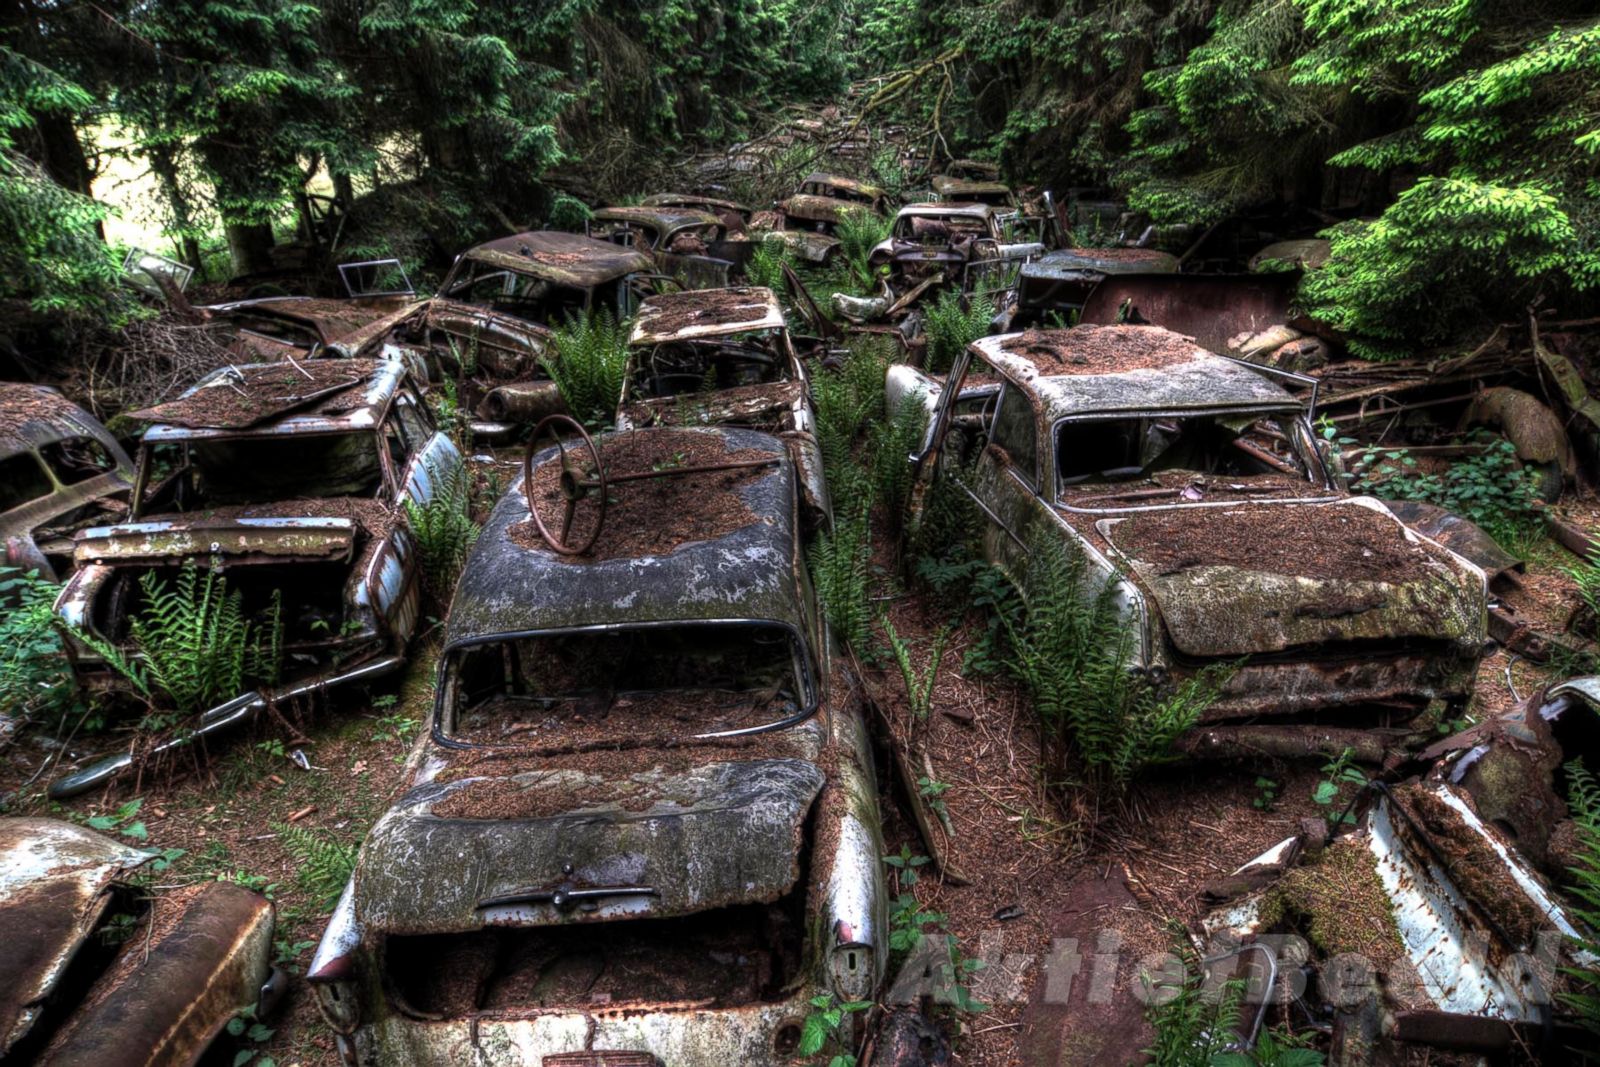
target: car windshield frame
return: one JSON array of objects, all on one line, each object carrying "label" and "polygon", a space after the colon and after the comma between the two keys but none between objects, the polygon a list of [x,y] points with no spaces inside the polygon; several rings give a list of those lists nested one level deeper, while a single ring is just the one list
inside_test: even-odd
[{"label": "car windshield frame", "polygon": [[663,743],[670,741],[709,741],[768,733],[797,726],[815,716],[822,701],[814,653],[805,633],[794,623],[779,619],[653,619],[636,623],[585,625],[538,629],[477,636],[448,644],[441,654],[435,680],[436,691],[430,725],[432,743],[451,750],[517,749],[523,747],[514,743],[490,743],[467,741],[445,729],[446,703],[454,697],[453,673],[457,671],[461,653],[478,647],[535,638],[634,631],[712,627],[776,628],[788,636],[797,681],[804,694],[793,714],[751,727],[658,739]]},{"label": "car windshield frame", "polygon": [[[289,494],[272,499],[240,504],[225,504],[212,501],[200,503],[179,514],[191,515],[221,508],[246,507],[267,507],[297,499],[381,499],[392,489],[393,474],[383,435],[384,419],[375,426],[363,426],[323,431],[288,434],[247,433],[141,440],[137,459],[129,514],[131,521],[145,518],[147,497],[152,486],[153,451],[156,446],[176,445],[184,450],[186,464],[192,464],[191,449],[216,443],[249,440],[278,442],[337,437],[366,437],[374,451],[380,473],[379,485],[373,493],[360,495],[344,494],[305,497],[303,493]],[[157,485],[165,483],[170,474],[153,483]]]},{"label": "car windshield frame", "polygon": [[[1049,426],[1048,445],[1051,465],[1050,490],[1052,494],[1051,506],[1082,514],[1106,514],[1178,507],[1238,506],[1239,500],[1165,501],[1149,505],[1098,507],[1075,506],[1067,502],[1063,490],[1071,488],[1062,484],[1059,459],[1060,433],[1064,425],[1098,421],[1103,422],[1164,418],[1191,420],[1231,417],[1258,419],[1273,416],[1280,416],[1297,425],[1305,421],[1307,408],[1298,404],[1253,404],[1187,409],[1158,408],[1079,413],[1055,419]],[[1260,503],[1322,502],[1337,499],[1341,496],[1336,489],[1318,480],[1318,471],[1308,463],[1300,448],[1295,447],[1295,458],[1306,478],[1307,495],[1264,499]]]}]

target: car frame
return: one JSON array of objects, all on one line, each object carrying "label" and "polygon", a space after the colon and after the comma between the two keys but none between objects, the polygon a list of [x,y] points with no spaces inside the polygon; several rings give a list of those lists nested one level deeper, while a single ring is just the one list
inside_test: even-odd
[{"label": "car frame", "polygon": [[[142,435],[128,522],[79,531],[73,554],[80,567],[57,597],[55,610],[69,629],[68,652],[80,684],[96,692],[123,693],[130,683],[111,668],[101,650],[107,645],[133,656],[122,629],[135,576],[150,570],[204,562],[260,596],[280,596],[280,617],[312,619],[283,641],[283,655],[303,668],[268,690],[252,689],[202,713],[196,726],[156,745],[156,752],[247,722],[273,703],[379,677],[404,665],[406,646],[419,620],[422,575],[416,538],[406,524],[405,505],[425,506],[464,472],[464,461],[450,438],[436,428],[421,393],[400,361],[320,360],[218,369],[174,400],[135,414],[151,423]],[[341,437],[358,447],[368,437],[376,460],[362,476],[376,479],[372,494],[303,499],[242,501],[160,513],[195,492],[197,450],[262,447],[274,450]],[[52,783],[51,796],[68,797],[107,780],[132,764],[131,754],[106,758]],[[223,419],[204,413],[210,390],[244,390],[247,426],[215,425]],[[152,471],[176,454],[173,471],[156,482]],[[252,474],[258,484],[276,473]],[[101,649],[74,635],[89,634]],[[268,395],[283,397],[275,408]]]},{"label": "car frame", "polygon": [[[984,555],[1016,582],[1023,580],[1032,537],[1061,537],[1085,556],[1093,589],[1113,582],[1115,604],[1135,634],[1132,668],[1161,686],[1193,676],[1205,664],[1235,665],[1201,724],[1221,749],[1227,732],[1257,716],[1288,716],[1335,707],[1390,708],[1401,725],[1467,702],[1487,633],[1487,580],[1482,569],[1408,528],[1375,499],[1351,496],[1331,473],[1310,422],[1315,403],[1299,400],[1279,383],[1312,380],[1216,355],[1165,329],[1138,326],[1080,327],[983,337],[964,350],[941,385],[909,367],[890,368],[889,403],[922,402],[932,410],[929,431],[915,462],[913,523],[936,479],[950,478],[981,513]],[[1241,426],[1237,462],[1268,474],[1159,470],[1142,460],[1135,467],[1083,478],[1058,472],[1059,454],[1070,442],[1080,463],[1113,453],[1134,422],[1160,438],[1132,436],[1129,447],[1194,442],[1203,430],[1231,443],[1226,421]],[[1387,582],[1296,575],[1313,554],[1358,551],[1361,544],[1340,540],[1339,525],[1367,532],[1414,571]],[[1207,562],[1252,525],[1285,539],[1287,563]],[[1163,525],[1193,528],[1195,560],[1163,571],[1148,540]],[[951,440],[952,428],[970,436],[971,473],[963,480],[951,477],[964,463]],[[1098,494],[1099,486],[1132,477],[1157,484],[1154,488]],[[1281,454],[1250,437],[1265,420],[1273,423]],[[1342,748],[1340,730],[1326,727],[1321,745]]]},{"label": "car frame", "polygon": [[[599,452],[637,444],[649,478],[724,478],[731,468],[674,469],[686,442],[741,458],[744,481],[731,489],[750,513],[710,534],[649,550],[573,557],[522,535],[531,519],[527,492],[514,485],[495,507],[465,567],[444,638],[433,712],[407,763],[404,794],[373,827],[307,972],[345,1064],[455,1063],[465,1041],[486,1064],[552,1063],[606,1049],[610,1062],[788,1064],[815,997],[870,1000],[884,977],[888,933],[873,766],[858,694],[810,588],[798,525],[795,471],[782,442],[753,430],[637,430],[596,439]],[[569,700],[517,682],[554,719],[530,733],[472,725],[466,694],[488,693],[479,665],[530,655],[519,642],[568,642],[573,649],[647,648],[651,642],[758,629],[789,648],[796,687],[783,707],[749,709],[748,718],[664,729],[622,723],[618,749],[597,762],[574,757],[588,746],[582,715],[559,711]],[[415,968],[447,970],[477,942],[571,945],[575,936],[598,952],[670,943],[674,929],[745,929],[747,907],[798,909],[795,950],[772,991],[722,1002],[689,987],[663,1000],[640,994],[548,1003],[499,993],[499,970],[474,971],[481,986],[457,1008],[445,1008]],[[598,678],[626,675],[601,650],[580,661]],[[558,461],[575,443],[530,454],[529,472]],[[699,974],[697,949],[685,949],[687,974]],[[625,495],[630,486],[613,480],[600,497]]]},{"label": "car frame", "polygon": [[[889,268],[891,288],[903,293],[933,278],[956,284],[965,292],[992,295],[1015,288],[1012,271],[1043,253],[1045,247],[1037,241],[1018,241],[1006,233],[1006,221],[1016,218],[1015,214],[988,204],[928,202],[906,205],[897,212],[890,236],[875,246],[869,257],[872,266]],[[945,228],[944,240],[920,240],[915,231],[919,225]],[[967,242],[954,239],[953,225],[978,229]]]},{"label": "car frame", "polygon": [[[692,425],[737,426],[769,432],[784,440],[800,473],[805,513],[809,526],[827,522],[831,511],[816,430],[816,415],[808,367],[797,351],[780,302],[771,290],[757,286],[658,294],[642,302],[628,341],[629,352],[615,424],[619,430],[656,426]],[[642,363],[665,348],[700,350],[719,362],[739,361],[743,356],[775,367],[778,381],[706,390],[699,388],[649,396],[639,393]]]},{"label": "car frame", "polygon": [[[49,580],[64,579],[72,564],[71,534],[87,521],[125,511],[133,480],[133,465],[124,449],[97,419],[50,387],[0,382],[0,468],[4,468],[5,498],[0,504],[0,539],[5,545],[4,565],[35,572]],[[64,451],[81,441],[100,449],[101,472],[71,481]],[[26,470],[34,470],[38,496],[24,494],[21,479]]]}]

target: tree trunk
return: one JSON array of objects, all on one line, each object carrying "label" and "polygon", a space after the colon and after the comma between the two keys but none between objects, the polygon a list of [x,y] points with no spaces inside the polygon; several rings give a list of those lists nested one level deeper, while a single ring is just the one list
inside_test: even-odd
[{"label": "tree trunk", "polygon": [[336,173],[332,175],[335,197],[342,212],[348,212],[353,204],[355,196],[353,189],[353,181],[352,176],[346,173]]},{"label": "tree trunk", "polygon": [[266,223],[248,223],[225,221],[224,228],[229,248],[234,275],[238,276],[267,271],[272,268],[271,252],[274,246],[274,238],[271,225]]},{"label": "tree trunk", "polygon": [[183,260],[200,272],[203,267],[201,252],[198,240],[194,235],[195,225],[193,210],[180,182],[177,165],[172,149],[167,145],[147,149],[148,158],[170,212],[182,251]]}]

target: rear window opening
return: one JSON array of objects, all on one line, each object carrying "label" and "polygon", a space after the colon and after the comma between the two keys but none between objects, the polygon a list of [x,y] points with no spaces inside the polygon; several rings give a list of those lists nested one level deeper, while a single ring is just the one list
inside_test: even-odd
[{"label": "rear window opening", "polygon": [[738,905],[680,918],[614,921],[546,927],[501,927],[460,934],[387,937],[383,954],[386,983],[399,1011],[428,1018],[454,1018],[481,1012],[510,1014],[652,1007],[724,1009],[785,999],[801,974],[803,888],[772,905]]},{"label": "rear window opening", "polygon": [[570,317],[582,315],[591,305],[591,290],[563,284],[469,260],[463,263],[458,276],[450,280],[444,294],[450,298],[509,315],[527,322],[557,326]]},{"label": "rear window opening", "polygon": [[766,725],[792,716],[812,703],[798,645],[788,629],[776,625],[702,624],[630,628],[534,636],[474,646],[457,652],[447,684],[448,730],[473,743],[566,744],[574,741],[633,740],[648,737],[679,737]]},{"label": "rear window opening", "polygon": [[631,392],[634,400],[645,400],[748,386],[780,383],[788,380],[788,362],[776,342],[776,334],[769,333],[715,341],[663,343],[655,346],[637,356],[631,382]]},{"label": "rear window opening", "polygon": [[1261,480],[1261,496],[1303,494],[1312,489],[1310,473],[1276,420],[1245,416],[1206,416],[1150,416],[1131,418],[1068,420],[1056,426],[1056,468],[1064,503],[1071,505],[1102,499],[1110,503],[1119,493],[1097,498],[1086,495],[1128,483],[1148,483],[1178,496],[1195,478]]},{"label": "rear window opening", "polygon": [[214,507],[267,504],[310,499],[375,496],[385,487],[379,436],[371,430],[351,433],[268,435],[190,441],[181,447],[162,444],[144,449],[140,462],[148,468],[146,502],[140,502],[140,514],[198,511]]}]

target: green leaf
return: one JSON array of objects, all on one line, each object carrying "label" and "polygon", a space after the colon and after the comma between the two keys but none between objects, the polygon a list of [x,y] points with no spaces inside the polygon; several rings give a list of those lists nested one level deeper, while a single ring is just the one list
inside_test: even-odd
[{"label": "green leaf", "polygon": [[795,1054],[802,1059],[817,1055],[823,1048],[831,1032],[822,1016],[815,1014],[806,1016],[803,1024],[801,1037]]}]

